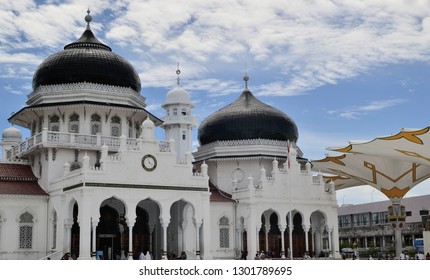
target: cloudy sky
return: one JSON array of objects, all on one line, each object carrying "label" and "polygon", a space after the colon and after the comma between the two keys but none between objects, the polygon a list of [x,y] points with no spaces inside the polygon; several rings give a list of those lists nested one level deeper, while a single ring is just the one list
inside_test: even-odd
[{"label": "cloudy sky", "polygon": [[[65,1],[1,0],[0,5],[0,123],[1,131],[9,126],[7,118],[25,105],[27,94],[31,93],[32,76],[37,66],[48,56],[63,49],[65,45],[78,39],[87,25],[84,19],[89,6],[93,18],[92,29],[98,38],[132,63],[140,75],[142,82],[142,95],[147,98],[148,109],[160,118],[165,114],[160,106],[164,102],[166,92],[176,84],[176,64],[180,63],[182,87],[189,91],[196,106],[194,112],[201,121],[210,114],[228,104],[239,96],[244,86],[242,78],[246,70],[250,76],[249,87],[258,98],[290,115],[299,127],[299,145],[308,159],[322,159],[327,152],[325,147],[346,145],[349,140],[365,140],[396,133],[402,128],[422,128],[429,125],[430,27],[430,2],[423,0],[302,0],[274,0],[270,1],[252,0],[192,0],[186,1],[162,0],[75,0]],[[368,187],[338,192],[338,203],[356,203],[382,200],[384,196]],[[430,194],[430,182],[425,182],[411,191],[409,195]]]}]

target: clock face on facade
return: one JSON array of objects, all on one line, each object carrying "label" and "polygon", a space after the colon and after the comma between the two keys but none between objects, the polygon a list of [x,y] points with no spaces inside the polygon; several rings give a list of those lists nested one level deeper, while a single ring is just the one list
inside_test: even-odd
[{"label": "clock face on facade", "polygon": [[147,154],[142,159],[141,163],[144,170],[148,171],[152,171],[156,169],[157,165],[157,161],[155,157],[153,155]]}]

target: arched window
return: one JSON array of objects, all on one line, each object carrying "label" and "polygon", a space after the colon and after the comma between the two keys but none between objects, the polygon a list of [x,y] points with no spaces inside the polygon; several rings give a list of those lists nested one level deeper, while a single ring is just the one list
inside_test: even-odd
[{"label": "arched window", "polygon": [[184,130],[182,133],[182,140],[186,140],[186,133]]},{"label": "arched window", "polygon": [[59,120],[59,116],[58,116],[54,114],[55,115],[50,116],[49,119],[49,131],[57,131],[58,133],[60,124]]},{"label": "arched window", "polygon": [[175,117],[178,113],[178,112],[177,108],[174,108],[173,111],[173,115],[175,115]]},{"label": "arched window", "polygon": [[181,112],[184,117],[185,115],[186,117],[187,113],[186,109],[182,109],[182,110]]},{"label": "arched window", "polygon": [[69,118],[69,132],[72,133],[79,133],[79,115],[75,113],[73,113]]},{"label": "arched window", "polygon": [[96,113],[91,116],[91,133],[92,135],[96,135],[97,133],[101,133],[101,116]]},{"label": "arched window", "polygon": [[19,229],[19,249],[32,249],[33,227],[34,222],[33,221],[33,217],[30,213],[26,212],[20,216]]},{"label": "arched window", "polygon": [[117,137],[121,136],[121,119],[117,116],[113,116],[111,119],[111,136],[113,136]]},{"label": "arched window", "polygon": [[219,238],[220,244],[219,242],[220,248],[229,248],[230,246],[229,240],[230,230],[229,219],[226,217],[224,216],[219,219]]}]

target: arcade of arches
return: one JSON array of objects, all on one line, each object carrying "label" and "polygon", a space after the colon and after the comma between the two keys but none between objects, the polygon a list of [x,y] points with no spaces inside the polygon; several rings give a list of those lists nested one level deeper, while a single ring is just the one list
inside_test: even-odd
[{"label": "arcade of arches", "polygon": [[[99,221],[92,221],[91,240],[91,248],[92,256],[98,259],[105,259],[109,260],[120,259],[138,259],[140,254],[150,252],[152,259],[160,259],[167,258],[167,254],[172,257],[179,257],[182,252],[194,252],[198,256],[200,247],[199,238],[202,224],[195,223],[194,210],[193,205],[183,200],[179,200],[173,203],[170,208],[170,221],[168,224],[162,223],[160,205],[155,201],[150,199],[146,199],[139,202],[134,210],[135,212],[135,221],[127,222],[127,207],[121,200],[112,197],[103,201],[99,208]],[[72,258],[78,258],[80,254],[80,228],[78,220],[79,212],[79,206],[77,202],[74,202],[73,209],[73,223],[70,228],[70,253]]]},{"label": "arcade of arches", "polygon": [[[284,217],[286,226],[282,231],[279,221],[279,216],[275,211],[267,210],[261,216],[261,225],[258,230],[257,254],[263,252],[267,255],[273,258],[281,258],[285,257],[290,258],[291,251],[290,246],[292,247],[293,258],[298,258],[320,256],[333,250],[332,243],[332,230],[326,225],[326,219],[322,213],[318,211],[312,213],[310,217],[310,227],[306,228],[302,213],[295,211],[292,212],[292,227],[290,232],[290,220],[289,213]],[[244,219],[242,217],[241,221],[243,229],[239,235],[241,239],[242,251],[247,252],[247,233],[244,229],[243,223]]]}]

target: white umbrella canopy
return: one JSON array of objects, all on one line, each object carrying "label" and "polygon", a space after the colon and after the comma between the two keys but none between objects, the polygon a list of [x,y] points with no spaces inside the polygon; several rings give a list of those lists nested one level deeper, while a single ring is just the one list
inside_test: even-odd
[{"label": "white umbrella canopy", "polygon": [[320,170],[325,173],[337,175],[342,177],[335,177],[334,183],[337,190],[360,185],[370,185],[385,194],[388,198],[394,202],[399,202],[409,190],[426,179],[430,177],[430,166],[408,161],[403,161],[389,157],[364,154],[345,154],[337,156],[329,156],[320,160],[312,161],[314,170]]},{"label": "white umbrella canopy", "polygon": [[422,129],[402,129],[398,134],[376,138],[370,141],[350,141],[349,146],[334,148],[328,148],[328,150],[342,153],[355,154],[361,154],[379,156],[426,165],[430,165],[430,126]]},{"label": "white umbrella canopy", "polygon": [[[406,217],[404,213],[404,208],[400,204],[401,199],[415,186],[430,177],[430,126],[422,129],[402,129],[399,134],[376,138],[370,141],[350,141],[348,146],[337,148],[330,148],[329,150],[341,153],[341,155],[329,155],[322,159],[312,161],[313,170],[333,174],[332,180],[335,184],[335,190],[362,185],[369,185],[379,190],[387,196],[392,201],[391,211],[389,210],[389,219],[395,231],[396,247],[396,255],[399,256],[402,249],[401,236],[400,232]],[[326,178],[331,177],[327,174]]]},{"label": "white umbrella canopy", "polygon": [[360,186],[364,184],[360,181],[356,179],[344,176],[336,175],[331,175],[325,174],[324,176],[323,174],[323,179],[326,184],[333,182],[335,185],[335,190],[340,190],[356,186]]}]

